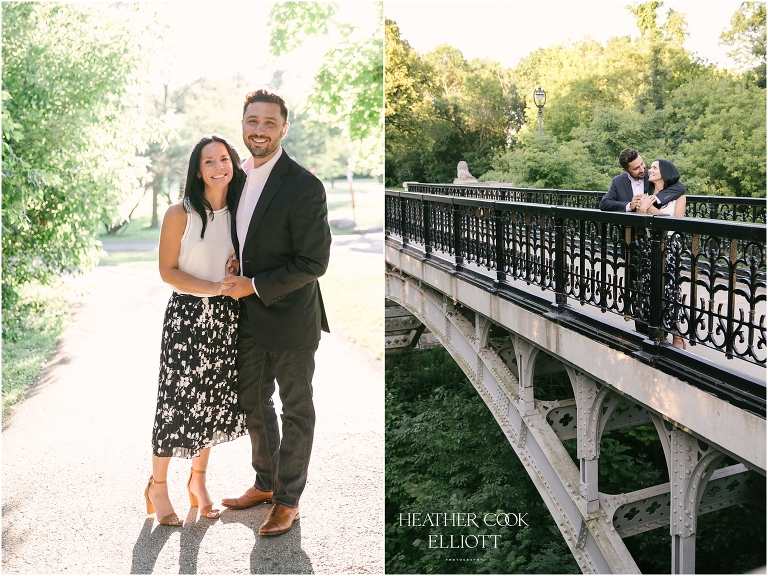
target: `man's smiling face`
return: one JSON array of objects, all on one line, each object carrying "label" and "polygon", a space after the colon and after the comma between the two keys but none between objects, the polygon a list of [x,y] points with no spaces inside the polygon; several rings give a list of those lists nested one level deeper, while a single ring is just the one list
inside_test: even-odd
[{"label": "man's smiling face", "polygon": [[268,160],[277,151],[281,140],[287,132],[289,124],[283,121],[279,104],[270,102],[252,102],[246,108],[242,122],[244,144],[254,158]]},{"label": "man's smiling face", "polygon": [[624,170],[631,176],[636,179],[640,179],[644,177],[646,167],[643,160],[641,156],[638,156],[635,160],[629,163],[628,168]]}]

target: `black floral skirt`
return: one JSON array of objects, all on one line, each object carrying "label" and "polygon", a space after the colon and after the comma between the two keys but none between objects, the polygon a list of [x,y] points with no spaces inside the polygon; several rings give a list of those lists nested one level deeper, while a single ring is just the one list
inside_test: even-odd
[{"label": "black floral skirt", "polygon": [[190,458],[199,456],[201,450],[242,436],[247,433],[244,414],[238,404],[236,356],[239,301],[223,296],[201,298],[173,293],[165,312],[162,341],[157,407],[152,436],[153,455],[161,457],[177,457]]}]

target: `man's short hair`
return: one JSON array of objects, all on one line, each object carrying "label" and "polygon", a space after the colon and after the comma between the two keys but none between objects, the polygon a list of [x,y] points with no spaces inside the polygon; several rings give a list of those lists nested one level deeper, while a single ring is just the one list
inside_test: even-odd
[{"label": "man's short hair", "polygon": [[288,115],[288,109],[282,97],[276,94],[263,89],[258,89],[246,94],[243,109],[243,116],[245,115],[248,105],[254,102],[261,102],[274,103],[280,105],[280,111],[284,124],[287,123]]},{"label": "man's short hair", "polygon": [[621,151],[619,155],[619,162],[621,167],[625,170],[629,170],[629,164],[635,160],[639,156],[639,152],[635,149],[631,148],[628,148]]}]

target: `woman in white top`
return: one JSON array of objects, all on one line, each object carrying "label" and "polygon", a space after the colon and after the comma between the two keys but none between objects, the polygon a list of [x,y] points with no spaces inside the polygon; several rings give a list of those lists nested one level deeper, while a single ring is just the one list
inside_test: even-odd
[{"label": "woman in white top", "polygon": [[236,344],[239,301],[222,295],[222,279],[237,266],[236,261],[227,262],[234,254],[231,238],[229,210],[246,179],[236,152],[223,137],[206,135],[197,143],[190,157],[183,201],[169,207],[163,220],[159,249],[159,267],[162,280],[175,288],[166,309],[163,330],[157,407],[152,436],[152,475],[145,491],[147,513],[156,513],[160,525],[180,526],[184,523],[176,514],[169,499],[166,480],[171,457],[192,458],[192,468],[187,486],[191,506],[200,506],[200,517],[217,518],[220,512],[214,509],[206,488],[205,475],[211,446],[246,434],[245,418],[237,402]]},{"label": "woman in white top", "polygon": [[[671,186],[680,180],[679,171],[672,163],[664,159],[658,159],[653,162],[648,171],[648,179],[654,186],[654,194],[643,197],[637,209],[638,213],[663,214],[682,218],[685,214],[686,198],[684,194],[672,201],[658,208],[655,205],[655,196],[662,190]],[[679,267],[682,246],[678,235],[670,232],[664,254],[666,270],[664,288],[664,295],[666,302],[664,309],[664,324],[669,327],[675,327],[680,315],[680,291],[675,281],[675,275],[673,271]],[[672,344],[679,348],[686,349],[686,342],[679,336],[673,335]]]}]

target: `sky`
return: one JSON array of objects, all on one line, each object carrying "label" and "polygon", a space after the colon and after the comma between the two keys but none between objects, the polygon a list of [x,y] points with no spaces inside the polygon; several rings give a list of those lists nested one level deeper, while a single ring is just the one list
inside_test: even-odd
[{"label": "sky", "polygon": [[[625,6],[635,3],[630,0],[614,0],[598,2],[540,0],[532,1],[512,0],[497,2],[478,2],[412,1],[386,0],[384,6],[385,17],[394,20],[399,26],[401,35],[414,49],[423,54],[444,43],[459,49],[466,59],[490,58],[507,67],[514,67],[518,62],[536,49],[582,39],[588,35],[601,43],[613,36],[638,35],[634,19]],[[718,45],[720,33],[729,26],[731,17],[741,3],[737,1],[710,0],[690,1],[665,0],[658,14],[664,14],[670,8],[685,15],[689,34],[686,40],[686,48],[720,67],[731,67],[734,63],[725,55],[730,48]]]},{"label": "sky", "polygon": [[[488,57],[510,67],[538,48],[590,36],[595,40],[604,41],[613,36],[637,35],[634,19],[625,7],[632,0],[610,0],[595,2],[540,0],[535,1],[512,0],[493,2],[451,2],[432,0],[412,1],[384,0],[385,16],[396,21],[400,27],[402,37],[421,53],[426,53],[440,44],[447,43],[461,50],[466,59]],[[148,3],[169,26],[164,36],[167,49],[157,63],[157,73],[170,74],[170,85],[174,88],[203,76],[214,78],[230,78],[239,73],[255,86],[269,82],[276,67],[286,70],[280,91],[293,102],[299,102],[310,88],[321,57],[329,47],[327,39],[309,40],[303,48],[277,62],[269,55],[269,35],[266,25],[272,1],[243,2],[172,1]],[[725,55],[729,48],[718,44],[720,33],[728,26],[732,15],[739,5],[739,1],[711,0],[689,1],[665,0],[661,13],[670,8],[685,14],[689,27],[687,48],[712,62],[724,67],[733,65]],[[369,0],[339,2],[339,20],[370,27],[376,12]],[[226,23],[223,29],[212,25],[213,21]]]},{"label": "sky", "polygon": [[[245,2],[217,1],[179,1],[146,3],[156,11],[160,20],[168,23],[168,28],[164,35],[164,41],[168,48],[163,56],[171,65],[158,61],[158,74],[161,68],[170,69],[170,86],[177,87],[203,76],[211,78],[231,78],[239,73],[255,85],[267,83],[277,67],[285,70],[280,93],[295,101],[308,91],[322,56],[329,47],[328,39],[310,39],[297,51],[276,61],[269,53],[269,32],[266,26],[273,1],[251,1]],[[368,29],[377,18],[372,2],[336,2],[339,6],[338,19]],[[214,25],[215,21],[225,26]]]}]

